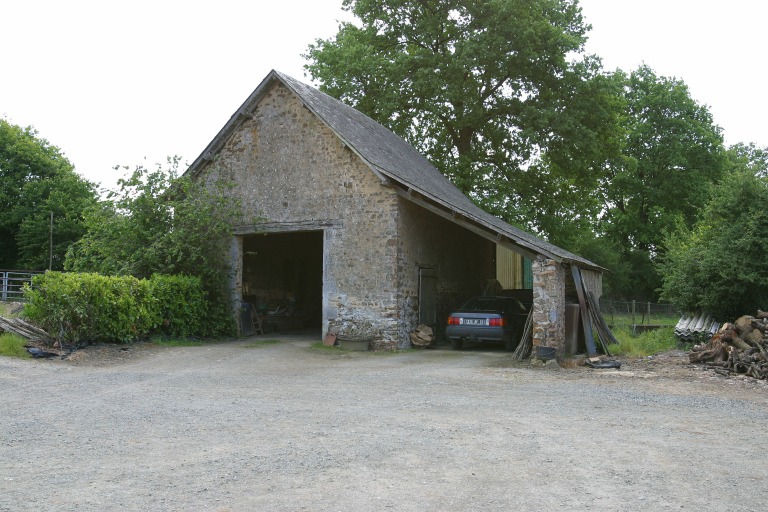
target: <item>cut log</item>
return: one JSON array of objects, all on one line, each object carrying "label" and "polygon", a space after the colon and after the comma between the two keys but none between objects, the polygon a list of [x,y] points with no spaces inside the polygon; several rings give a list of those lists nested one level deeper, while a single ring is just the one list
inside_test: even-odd
[{"label": "cut log", "polygon": [[734,337],[731,341],[730,339],[730,344],[740,349],[741,350],[748,350],[752,348],[752,346],[740,338],[738,337]]},{"label": "cut log", "polygon": [[743,336],[743,340],[748,343],[752,346],[757,347],[763,344],[763,333],[758,329],[753,329],[752,331]]},{"label": "cut log", "polygon": [[728,346],[724,344],[718,343],[713,347],[708,349],[696,352],[689,352],[689,360],[691,363],[704,362],[709,361],[722,363],[724,361],[728,358]]},{"label": "cut log", "polygon": [[739,333],[739,335],[743,335],[748,332],[752,331],[752,322],[754,318],[747,315],[745,315],[736,320],[735,325]]}]

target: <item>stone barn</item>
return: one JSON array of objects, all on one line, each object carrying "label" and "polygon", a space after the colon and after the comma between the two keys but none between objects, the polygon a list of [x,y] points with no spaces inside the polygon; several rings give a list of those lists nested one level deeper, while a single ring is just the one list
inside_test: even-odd
[{"label": "stone barn", "polygon": [[478,208],[416,150],[392,132],[351,107],[291,77],[272,70],[235,113],[186,172],[187,177],[209,180],[222,177],[235,183],[232,193],[238,195],[243,205],[242,222],[235,230],[231,255],[234,271],[232,286],[235,299],[263,312],[268,329],[313,329],[320,340],[327,331],[374,336],[373,348],[386,349],[409,346],[409,334],[420,323],[442,330],[448,312],[473,295],[480,295],[497,276],[498,254],[513,254],[528,262],[534,312],[534,345],[564,346],[566,297],[573,288],[570,266],[578,266],[590,291],[600,297],[602,269],[595,264],[516,228]]}]

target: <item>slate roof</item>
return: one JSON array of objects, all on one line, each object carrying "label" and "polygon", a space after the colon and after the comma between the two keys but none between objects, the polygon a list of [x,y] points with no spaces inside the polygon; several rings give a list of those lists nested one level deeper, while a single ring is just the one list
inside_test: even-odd
[{"label": "slate roof", "polygon": [[403,139],[372,119],[353,108],[319,90],[273,69],[235,113],[203,152],[190,166],[186,174],[193,176],[202,169],[206,161],[219,152],[231,135],[255,108],[272,83],[277,80],[297,95],[308,109],[312,112],[325,124],[377,174],[399,183],[449,210],[470,220],[528,250],[562,261],[575,263],[585,268],[604,270],[598,265],[511,225],[479,208],[420,153]]}]

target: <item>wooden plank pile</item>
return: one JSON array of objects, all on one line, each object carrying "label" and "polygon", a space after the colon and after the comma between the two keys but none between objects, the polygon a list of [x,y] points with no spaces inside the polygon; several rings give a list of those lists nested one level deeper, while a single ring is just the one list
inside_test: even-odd
[{"label": "wooden plank pile", "polygon": [[51,340],[51,336],[46,331],[24,321],[19,318],[8,318],[0,317],[0,333],[7,332],[18,335],[32,342],[49,344]]},{"label": "wooden plank pile", "polygon": [[765,334],[768,329],[768,312],[758,311],[757,317],[743,316],[734,323],[726,323],[715,333],[707,343],[695,345],[689,355],[690,363],[700,363],[714,368],[716,372],[726,375],[735,374],[742,374],[751,376],[757,379],[763,379],[768,378],[768,341]]}]

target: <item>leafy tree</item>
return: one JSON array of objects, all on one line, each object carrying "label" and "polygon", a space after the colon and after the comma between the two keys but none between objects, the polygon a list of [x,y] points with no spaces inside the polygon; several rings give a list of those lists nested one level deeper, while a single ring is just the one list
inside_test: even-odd
[{"label": "leafy tree", "polygon": [[59,149],[40,137],[32,127],[22,128],[0,118],[0,268],[17,268],[46,269],[49,264],[49,239],[51,235],[50,216],[52,211],[54,216],[53,241],[53,269],[61,269],[67,248],[83,234],[82,211],[96,202],[95,186],[75,173],[73,166],[61,153]]},{"label": "leafy tree", "polygon": [[241,214],[239,206],[225,190],[230,184],[218,182],[191,181],[178,175],[178,158],[168,159],[168,166],[149,170],[142,166],[137,167],[130,177],[118,181],[119,189],[111,192],[108,198],[85,212],[85,225],[88,231],[67,253],[65,264],[67,271],[96,272],[108,275],[132,275],[138,278],[148,278],[154,274],[180,274],[198,276],[208,294],[209,312],[208,327],[215,332],[228,331],[231,327],[225,319],[231,319],[230,299],[227,290],[231,270],[226,257],[231,246],[233,226]]},{"label": "leafy tree", "polygon": [[768,148],[761,148],[757,147],[752,143],[748,144],[738,143],[728,148],[726,155],[726,167],[729,172],[746,172],[758,177],[768,178]]},{"label": "leafy tree", "polygon": [[653,261],[664,252],[663,235],[681,225],[691,228],[699,211],[708,200],[712,185],[720,180],[726,167],[722,135],[707,108],[694,100],[685,84],[681,80],[657,76],[651,68],[644,65],[627,76],[620,72],[615,75],[623,80],[626,106],[624,140],[620,158],[610,161],[599,192],[605,202],[598,229],[620,248],[622,258],[628,265],[627,288],[622,294],[626,297],[654,299],[660,280]]},{"label": "leafy tree", "polygon": [[[665,239],[667,251],[659,264],[659,270],[662,277],[662,298],[690,311],[702,310],[723,321],[732,320],[744,314],[754,314],[758,308],[766,308],[768,300],[768,239],[764,236],[768,230],[768,178],[756,176],[749,167],[729,174],[715,191],[703,211],[701,218],[691,230],[682,225]],[[737,155],[742,147],[734,149]]]},{"label": "leafy tree", "polygon": [[[573,60],[582,53],[587,30],[576,0],[344,0],[343,8],[356,16],[360,23],[342,23],[335,38],[317,41],[309,47],[307,71],[322,83],[322,90],[350,104],[396,132],[421,151],[464,192],[484,208],[514,223],[530,226],[543,233],[563,229],[562,222],[546,215],[557,201],[575,199],[577,214],[585,218],[599,209],[598,203],[581,190],[594,190],[607,156],[618,147],[619,133],[614,80],[601,74],[596,59]],[[538,193],[547,184],[556,189],[556,196]]]},{"label": "leafy tree", "polygon": [[680,220],[690,227],[695,220],[697,212],[707,200],[711,184],[716,183],[724,171],[724,150],[722,136],[706,106],[699,104],[692,98],[686,85],[680,80],[658,76],[645,64],[626,78],[625,91],[628,110],[626,118],[628,126],[626,142],[622,150],[624,157],[609,168],[605,185],[606,207],[605,230],[626,247],[652,253],[659,249],[664,231],[670,229]]}]

